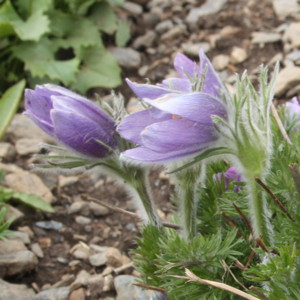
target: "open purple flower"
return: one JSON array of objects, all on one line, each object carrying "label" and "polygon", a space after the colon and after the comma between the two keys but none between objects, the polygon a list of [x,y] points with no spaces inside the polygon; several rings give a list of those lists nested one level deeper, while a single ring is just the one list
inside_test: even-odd
[{"label": "open purple flower", "polygon": [[163,162],[178,159],[195,154],[209,147],[219,138],[214,126],[211,116],[216,115],[226,119],[226,109],[221,100],[221,93],[226,92],[218,76],[203,51],[200,51],[200,67],[182,54],[177,54],[174,62],[174,66],[179,76],[178,78],[170,78],[157,85],[143,84],[138,84],[127,80],[130,87],[143,102],[149,105],[149,109],[144,110],[127,116],[119,126],[118,131],[122,137],[141,146],[136,148],[128,150],[121,154],[125,157],[134,160],[146,162]]},{"label": "open purple flower", "polygon": [[25,114],[29,116],[41,129],[67,147],[85,156],[95,158],[102,158],[108,156],[110,152],[109,148],[113,148],[117,145],[114,121],[103,111],[90,101],[74,93],[69,90],[55,85],[47,84],[42,86],[36,86],[35,90],[26,89],[25,94]]},{"label": "open purple flower", "polygon": [[[237,182],[241,182],[243,181],[242,176],[236,169],[235,167],[231,167],[224,173],[219,173],[215,174],[215,178],[220,182],[221,182],[224,175],[225,186],[225,190],[229,190],[228,189],[230,182],[236,181]],[[236,185],[234,187],[234,192],[238,193],[240,189],[240,186]]]}]

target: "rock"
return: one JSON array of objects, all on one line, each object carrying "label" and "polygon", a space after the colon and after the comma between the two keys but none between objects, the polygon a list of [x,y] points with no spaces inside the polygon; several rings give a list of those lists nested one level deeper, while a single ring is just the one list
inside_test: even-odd
[{"label": "rock", "polygon": [[35,223],[36,226],[47,230],[54,230],[59,231],[62,227],[63,229],[63,224],[60,222],[58,222],[54,220],[49,220],[51,221],[40,221]]},{"label": "rock", "polygon": [[57,288],[71,285],[75,279],[75,276],[72,274],[65,274],[67,275],[63,275],[60,281],[56,282],[52,287],[53,288]]},{"label": "rock", "polygon": [[251,43],[254,44],[260,44],[273,43],[281,41],[282,39],[281,35],[279,33],[275,33],[269,32],[271,33],[263,32],[252,32],[252,35],[251,33],[252,38]]},{"label": "rock", "polygon": [[107,260],[107,264],[114,267],[118,267],[122,265],[122,255],[120,251],[116,248],[112,247],[108,247],[106,253]]},{"label": "rock", "polygon": [[242,32],[242,29],[239,27],[228,25],[224,27],[220,30],[219,34],[220,36],[220,38],[227,39],[225,38],[230,38],[237,35],[238,34]]},{"label": "rock", "polygon": [[31,240],[30,242],[30,237],[29,233],[20,231],[13,231],[8,237],[9,240],[19,240],[23,241],[24,244],[30,244]]},{"label": "rock", "polygon": [[88,259],[91,253],[90,250],[89,246],[82,242],[81,242],[77,244],[70,250],[70,252],[75,258],[79,259],[84,260]]},{"label": "rock", "polygon": [[75,214],[80,213],[84,215],[88,215],[90,210],[89,203],[79,200],[81,201],[76,201],[72,203],[68,209],[68,213],[71,214]]},{"label": "rock", "polygon": [[89,277],[87,284],[88,289],[91,295],[90,296],[91,299],[98,299],[99,297],[99,296],[103,295],[104,278],[103,277],[101,274],[96,274]]},{"label": "rock", "polygon": [[280,20],[286,19],[284,18],[286,17],[300,12],[300,8],[297,0],[273,0],[273,7],[276,14]]},{"label": "rock", "polygon": [[44,256],[44,255],[43,251],[38,243],[33,243],[30,247],[31,251],[39,258],[43,258]]},{"label": "rock", "polygon": [[155,28],[156,32],[160,34],[161,34],[169,30],[174,26],[172,21],[169,19],[162,21],[157,24]]},{"label": "rock", "polygon": [[171,29],[164,33],[161,37],[161,41],[166,41],[164,40],[172,39],[179,36],[184,35],[187,31],[187,29],[185,25],[184,24],[180,24],[180,25],[173,26]]},{"label": "rock", "polygon": [[236,47],[234,47],[231,53],[230,58],[230,62],[234,63],[232,64],[237,64],[245,61],[248,57],[247,51],[242,48]]},{"label": "rock", "polygon": [[300,38],[299,40],[300,32],[300,22],[295,22],[297,23],[291,23],[287,29],[286,30],[283,36],[283,41],[287,43],[290,43],[290,45],[292,48],[296,48],[300,46]]},{"label": "rock", "polygon": [[0,279],[0,300],[35,300],[35,294],[33,290],[29,288],[22,284],[12,284],[7,282]]},{"label": "rock", "polygon": [[280,71],[277,77],[275,85],[275,96],[279,96],[283,95],[286,91],[300,84],[300,67],[297,67],[291,66],[285,68]]},{"label": "rock", "polygon": [[23,241],[19,240],[0,240],[0,254],[9,254],[13,252],[15,252],[27,250],[27,248],[24,243]]},{"label": "rock", "polygon": [[83,270],[77,274],[76,279],[70,286],[71,290],[75,290],[81,287],[89,285],[88,284],[88,282],[91,276],[87,271]]},{"label": "rock", "polygon": [[22,138],[17,140],[15,145],[17,153],[22,156],[23,155],[27,155],[39,153],[40,149],[39,143],[40,145],[41,141],[40,139],[24,138]]},{"label": "rock", "polygon": [[136,49],[138,49],[142,47],[151,47],[153,45],[154,41],[156,38],[156,33],[153,31],[150,30],[146,32],[147,33],[143,35],[138,37],[133,43],[133,47]]},{"label": "rock", "polygon": [[35,269],[38,263],[38,261],[36,257],[32,252],[28,250],[23,250],[25,251],[12,252],[14,253],[6,254],[1,254],[0,257],[0,274],[1,272],[5,273],[0,275],[6,276],[10,276],[18,274],[23,274],[27,272],[31,271]]},{"label": "rock", "polygon": [[68,287],[61,287],[59,288],[54,288],[42,291],[36,295],[36,300],[68,300],[70,292],[70,288]]},{"label": "rock", "polygon": [[117,48],[110,48],[110,50],[112,54],[117,60],[119,64],[123,67],[127,69],[137,69],[141,64],[141,56],[139,52],[131,48],[119,48],[115,47]]},{"label": "rock", "polygon": [[78,182],[79,180],[78,176],[67,176],[59,175],[58,178],[58,183],[60,188],[64,188],[64,187],[72,185]]},{"label": "rock", "polygon": [[181,45],[182,49],[185,54],[193,56],[198,57],[200,49],[204,49],[203,50],[206,54],[211,48],[209,43],[203,42],[201,43],[185,43]]},{"label": "rock", "polygon": [[5,217],[6,222],[7,221],[10,220],[14,220],[12,221],[17,222],[24,218],[24,213],[19,210],[16,208],[10,205],[6,205],[6,207],[8,211]]},{"label": "rock", "polygon": [[116,300],[149,300],[151,299],[147,292],[141,288],[133,285],[137,278],[133,276],[127,275],[120,275],[115,277],[114,281],[114,285],[117,293],[117,297]]},{"label": "rock", "polygon": [[102,266],[106,264],[108,260],[105,252],[101,252],[103,253],[97,253],[93,255],[92,254],[89,258],[89,261],[92,266],[97,267]]},{"label": "rock", "polygon": [[287,55],[286,58],[292,61],[296,62],[300,60],[300,50],[296,50],[292,52]]},{"label": "rock", "polygon": [[96,216],[105,216],[109,214],[110,212],[110,210],[108,208],[101,205],[97,203],[93,202],[89,202],[89,207],[91,212]]},{"label": "rock", "polygon": [[14,158],[16,154],[16,151],[13,145],[9,143],[5,142],[1,142],[0,145],[0,160],[3,159],[7,161],[12,161]]},{"label": "rock", "polygon": [[112,275],[110,274],[106,276],[105,275],[104,280],[103,291],[105,292],[112,291],[114,287],[114,279]]},{"label": "rock", "polygon": [[79,289],[72,291],[70,295],[69,300],[85,300],[86,291],[87,290],[83,288],[79,288]]},{"label": "rock", "polygon": [[82,225],[86,225],[91,224],[92,220],[89,218],[82,216],[76,216],[75,221],[76,223]]},{"label": "rock", "polygon": [[7,134],[8,134],[16,141],[19,139],[27,138],[32,139],[36,139],[40,141],[38,142],[55,143],[53,139],[46,134],[33,123],[33,121],[26,116],[22,114],[17,114],[13,119],[10,125],[7,130]]},{"label": "rock", "polygon": [[222,8],[227,1],[228,0],[217,0],[219,1],[211,0],[207,0],[201,7],[197,8],[193,7],[189,12],[187,17],[186,18],[186,22],[191,25],[196,24],[199,20],[201,17],[206,16],[212,14],[218,13]]},{"label": "rock", "polygon": [[53,195],[49,189],[37,175],[24,170],[20,171],[19,170],[16,172],[5,175],[4,181],[5,185],[9,187],[18,192],[24,192],[24,193],[36,195],[44,200],[48,203],[52,203],[54,199]]},{"label": "rock", "polygon": [[126,10],[132,14],[134,15],[138,15],[138,16],[142,14],[143,10],[142,6],[138,4],[128,1],[127,1],[123,4],[122,8]]},{"label": "rock", "polygon": [[33,232],[29,226],[21,226],[16,229],[19,231],[19,232],[27,234],[29,237],[29,238],[33,238],[34,237],[34,233]]},{"label": "rock", "polygon": [[217,71],[221,71],[225,69],[226,68],[228,64],[230,59],[228,55],[221,54],[216,56],[215,56],[212,61],[212,63],[214,67]]},{"label": "rock", "polygon": [[144,77],[145,77],[149,70],[149,66],[147,65],[145,65],[141,67],[138,69],[138,72],[139,76]]}]

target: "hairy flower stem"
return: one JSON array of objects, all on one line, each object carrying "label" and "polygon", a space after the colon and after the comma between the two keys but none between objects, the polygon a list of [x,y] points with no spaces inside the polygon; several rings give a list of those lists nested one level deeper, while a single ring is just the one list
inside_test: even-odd
[{"label": "hairy flower stem", "polygon": [[264,191],[263,192],[256,182],[254,177],[250,177],[246,178],[246,179],[249,196],[249,208],[254,237],[255,238],[261,237],[264,242],[267,246],[272,246],[273,242],[273,236],[272,238],[273,232],[272,227],[270,221],[270,213],[267,207],[267,203]]},{"label": "hairy flower stem", "polygon": [[177,191],[179,199],[179,207],[182,218],[183,235],[187,240],[191,240],[196,236],[197,230],[197,202],[198,204],[197,189],[199,188],[198,184],[200,177],[199,172],[199,168],[195,169],[189,168],[191,169],[185,169],[179,172],[176,177],[178,184],[178,191]]}]

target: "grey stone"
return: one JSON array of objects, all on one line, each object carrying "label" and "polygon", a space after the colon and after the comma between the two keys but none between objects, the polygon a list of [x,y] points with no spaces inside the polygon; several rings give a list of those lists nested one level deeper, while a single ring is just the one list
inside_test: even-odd
[{"label": "grey stone", "polygon": [[40,149],[40,147],[39,145],[41,141],[40,139],[26,138],[21,138],[16,141],[15,145],[17,153],[22,156],[23,155],[27,155],[39,153]]},{"label": "grey stone", "polygon": [[59,175],[58,179],[58,183],[61,188],[72,185],[75,183],[77,183],[79,180],[78,176],[67,176]]},{"label": "grey stone", "polygon": [[297,0],[273,0],[273,7],[275,12],[279,19],[283,20],[286,17],[300,12],[300,7]]},{"label": "grey stone", "polygon": [[279,33],[275,33],[271,32],[270,33],[264,32],[254,32],[251,34],[252,36],[251,44],[260,44],[273,43],[281,41],[282,39],[281,35]]},{"label": "grey stone", "polygon": [[89,202],[89,207],[92,213],[96,216],[105,216],[109,214],[110,212],[110,210],[108,208],[94,202]]},{"label": "grey stone", "polygon": [[156,33],[154,31],[150,30],[146,32],[147,33],[143,35],[138,37],[133,43],[133,47],[136,49],[138,49],[142,47],[151,47],[153,45],[154,41],[156,38]]},{"label": "grey stone", "polygon": [[68,287],[59,287],[61,288],[56,288],[45,290],[41,292],[36,295],[36,300],[68,300],[68,299],[70,292],[70,288]]},{"label": "grey stone", "polygon": [[82,216],[76,216],[75,218],[75,222],[78,224],[82,225],[86,225],[91,224],[92,220],[89,218]]},{"label": "grey stone", "polygon": [[107,263],[109,265],[114,267],[118,267],[122,265],[123,260],[121,252],[120,253],[119,249],[112,247],[108,247],[106,251]]},{"label": "grey stone", "polygon": [[128,1],[127,1],[123,4],[122,8],[126,10],[132,14],[135,15],[140,15],[143,11],[143,9],[141,5]]},{"label": "grey stone", "polygon": [[33,243],[30,247],[31,250],[37,257],[42,258],[44,257],[44,255],[43,251],[38,243]]},{"label": "grey stone", "polygon": [[114,281],[114,285],[117,293],[117,297],[116,300],[149,300],[151,299],[149,295],[146,291],[139,287],[133,285],[133,284],[137,279],[136,277],[129,275],[120,275],[115,277]]},{"label": "grey stone", "polygon": [[300,67],[289,66],[281,70],[278,75],[276,80],[275,87],[275,96],[279,96],[283,95],[286,91],[300,84]]},{"label": "grey stone", "polygon": [[3,272],[2,276],[10,276],[18,274],[22,274],[31,271],[35,269],[38,263],[37,257],[32,252],[28,250],[23,250],[25,251],[12,252],[14,253],[0,255],[0,273]]},{"label": "grey stone", "polygon": [[5,142],[1,142],[0,145],[0,159],[4,159],[8,161],[9,161],[13,160],[16,154],[16,151],[13,145],[9,143]]},{"label": "grey stone", "polygon": [[[130,69],[134,69],[138,68],[141,64],[141,56],[139,52],[131,48],[121,48],[115,47],[117,48],[111,48],[110,50],[112,54],[117,60],[120,65],[125,68]],[[140,47],[135,47],[138,48]]]},{"label": "grey stone", "polygon": [[8,208],[8,213],[6,214],[5,219],[6,221],[10,220],[14,220],[12,221],[17,222],[24,218],[24,213],[19,210],[16,208],[10,205],[6,205],[7,210]]},{"label": "grey stone", "polygon": [[185,43],[181,45],[182,49],[185,54],[193,56],[198,57],[200,49],[204,49],[202,50],[206,53],[211,50],[210,44],[205,42],[200,42],[202,43]]},{"label": "grey stone", "polygon": [[23,241],[24,244],[30,244],[30,242],[31,242],[29,233],[21,231],[13,231],[8,237],[9,240],[19,240]]},{"label": "grey stone", "polygon": [[229,62],[229,56],[227,55],[222,54],[215,56],[212,61],[212,63],[214,67],[217,71],[221,71],[225,69],[227,66]]},{"label": "grey stone", "polygon": [[222,8],[227,1],[228,0],[217,0],[219,1],[213,0],[207,0],[202,6],[198,8],[194,8],[194,7],[190,10],[187,17],[186,16],[186,21],[187,23],[192,25],[198,22],[201,17],[206,16],[212,14],[218,13]]},{"label": "grey stone", "polygon": [[300,46],[300,38],[299,40],[300,32],[300,22],[294,22],[296,23],[291,23],[287,29],[286,30],[283,36],[283,41],[287,43],[289,43],[292,48],[296,48]]},{"label": "grey stone", "polygon": [[162,35],[161,38],[162,41],[174,38],[175,37],[180,36],[186,33],[187,31],[186,25],[182,24],[174,26],[173,27]]},{"label": "grey stone", "polygon": [[55,220],[51,220],[49,221],[40,221],[35,223],[36,226],[47,230],[56,230],[56,231],[60,230],[63,226],[64,225],[60,222],[54,221]]},{"label": "grey stone", "polygon": [[232,64],[237,64],[242,62],[245,61],[248,57],[248,55],[245,49],[238,47],[233,47],[230,57],[230,62],[234,63]]},{"label": "grey stone", "polygon": [[300,60],[300,50],[296,50],[292,52],[287,55],[286,58],[293,61],[297,61]]},{"label": "grey stone", "polygon": [[83,201],[80,200],[80,201],[73,202],[69,207],[68,209],[68,213],[71,214],[81,213],[85,215],[89,213],[89,204],[87,202]]},{"label": "grey stone", "polygon": [[107,262],[107,258],[106,253],[97,253],[93,255],[92,254],[89,258],[89,261],[91,265],[96,267],[105,265]]},{"label": "grey stone", "polygon": [[160,34],[165,32],[172,28],[174,26],[172,21],[169,19],[162,21],[157,24],[155,28],[156,32]]},{"label": "grey stone", "polygon": [[91,252],[89,246],[82,242],[81,242],[77,244],[70,250],[70,252],[75,258],[84,260],[88,259],[91,254]]},{"label": "grey stone", "polygon": [[15,252],[27,250],[27,248],[24,243],[23,241],[19,240],[0,240],[0,254],[9,254]]},{"label": "grey stone", "polygon": [[35,294],[33,290],[29,288],[22,284],[12,284],[7,282],[0,279],[0,300],[35,300]]},{"label": "grey stone", "polygon": [[38,196],[44,200],[48,203],[52,203],[54,199],[53,195],[49,189],[43,182],[40,178],[40,177],[27,171],[22,170],[18,170],[14,173],[12,173],[5,175],[4,181],[5,185],[11,188],[16,191],[34,195]]}]

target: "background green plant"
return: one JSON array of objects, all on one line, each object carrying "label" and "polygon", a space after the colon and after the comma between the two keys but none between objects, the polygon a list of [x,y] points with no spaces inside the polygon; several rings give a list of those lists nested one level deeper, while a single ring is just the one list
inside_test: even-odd
[{"label": "background green plant", "polygon": [[123,0],[8,0],[0,2],[0,93],[16,82],[25,78],[31,87],[38,83],[52,82],[62,84],[84,94],[89,88],[104,87],[113,88],[121,84],[120,69],[114,57],[104,47],[103,37],[110,35],[115,37],[115,43],[119,46],[124,46],[130,37],[129,27],[114,10],[123,4]]}]

